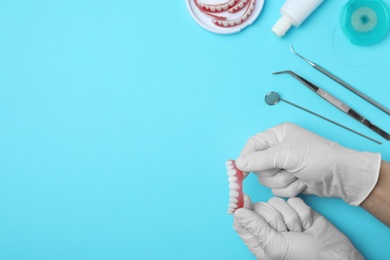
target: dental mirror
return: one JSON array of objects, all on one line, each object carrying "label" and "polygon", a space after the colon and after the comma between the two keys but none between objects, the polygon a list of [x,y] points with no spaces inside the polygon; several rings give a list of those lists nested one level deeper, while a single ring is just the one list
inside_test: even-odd
[{"label": "dental mirror", "polygon": [[265,103],[269,105],[275,105],[279,103],[279,101],[282,101],[288,104],[298,108],[327,121],[345,129],[363,137],[372,141],[379,144],[383,144],[382,143],[374,139],[367,136],[347,127],[327,118],[307,109],[293,103],[281,98],[279,94],[276,92],[270,92],[266,94],[265,99]]},{"label": "dental mirror", "polygon": [[269,105],[276,105],[281,99],[278,93],[276,92],[269,92],[265,97],[265,102]]}]

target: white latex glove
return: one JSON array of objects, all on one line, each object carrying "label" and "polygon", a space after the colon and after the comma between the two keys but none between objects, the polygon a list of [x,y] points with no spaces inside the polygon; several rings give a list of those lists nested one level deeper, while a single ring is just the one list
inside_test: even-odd
[{"label": "white latex glove", "polygon": [[237,167],[243,171],[256,173],[260,183],[272,189],[274,195],[281,197],[294,197],[299,193],[313,194],[324,197],[340,197],[351,205],[360,205],[370,193],[377,183],[381,161],[381,155],[377,153],[355,151],[344,147],[291,123],[283,123],[249,139],[236,162]]},{"label": "white latex glove", "polygon": [[247,208],[237,209],[234,214],[234,222],[233,227],[253,254],[259,259],[276,260],[333,260],[342,259],[359,260],[364,258],[351,243],[348,238],[321,215],[313,211],[299,198],[290,198],[287,202],[281,198],[273,197],[267,203],[263,202],[253,204],[253,211]]}]

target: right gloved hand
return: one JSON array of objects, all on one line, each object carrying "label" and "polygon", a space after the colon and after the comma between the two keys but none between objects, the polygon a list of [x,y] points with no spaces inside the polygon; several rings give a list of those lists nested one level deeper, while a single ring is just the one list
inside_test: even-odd
[{"label": "right gloved hand", "polygon": [[233,227],[253,254],[259,259],[276,260],[328,260],[332,259],[355,260],[359,260],[364,259],[357,249],[353,246],[347,237],[322,216],[316,212],[312,211],[300,198],[290,198],[287,202],[281,198],[273,197],[267,203],[263,202],[255,203],[252,211],[247,198],[244,208],[237,209],[234,213],[234,222]]},{"label": "right gloved hand", "polygon": [[236,162],[238,168],[243,171],[256,173],[260,183],[272,189],[274,195],[281,197],[294,197],[302,191],[307,194],[313,194],[324,197],[339,197],[351,205],[360,205],[370,193],[377,183],[381,161],[380,153],[360,152],[346,148],[291,123],[283,123],[262,133],[257,134],[248,141]]}]

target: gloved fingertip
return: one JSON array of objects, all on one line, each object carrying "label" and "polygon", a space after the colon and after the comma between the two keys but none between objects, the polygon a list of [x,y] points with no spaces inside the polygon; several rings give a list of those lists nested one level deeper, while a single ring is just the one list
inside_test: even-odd
[{"label": "gloved fingertip", "polygon": [[251,199],[248,195],[244,193],[244,208],[252,210],[252,203]]},{"label": "gloved fingertip", "polygon": [[240,155],[235,161],[237,168],[241,170],[242,171],[246,171],[246,166],[248,162],[247,156],[245,155]]},{"label": "gloved fingertip", "polygon": [[240,225],[245,226],[249,223],[255,221],[257,221],[259,217],[256,213],[249,209],[244,208],[240,208],[236,210],[233,215],[236,222],[237,221]]},{"label": "gloved fingertip", "polygon": [[278,197],[282,197],[286,198],[295,197],[304,190],[307,186],[304,182],[298,179],[292,183],[288,186],[284,188],[276,189],[272,189],[272,193],[276,196]]},{"label": "gloved fingertip", "polygon": [[239,223],[243,223],[243,220],[247,219],[249,214],[250,214],[251,210],[244,208],[240,208],[236,210],[235,210],[233,214],[234,219]]},{"label": "gloved fingertip", "polygon": [[282,198],[296,197],[299,193],[299,191],[293,190],[295,191],[290,190],[288,191],[284,189],[272,189],[272,192],[274,196]]}]

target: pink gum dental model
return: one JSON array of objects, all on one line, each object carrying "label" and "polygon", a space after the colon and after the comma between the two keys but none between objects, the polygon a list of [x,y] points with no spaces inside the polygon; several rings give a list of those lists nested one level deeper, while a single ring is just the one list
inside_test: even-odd
[{"label": "pink gum dental model", "polygon": [[238,25],[245,21],[252,13],[254,9],[256,0],[250,0],[250,2],[246,10],[242,16],[232,20],[216,19],[212,19],[212,21],[216,26],[223,27],[233,27]]},{"label": "pink gum dental model", "polygon": [[234,160],[229,160],[227,161],[226,162],[226,166],[229,184],[230,193],[229,194],[229,202],[227,214],[233,214],[236,209],[244,207],[243,181],[243,172],[237,168]]},{"label": "pink gum dental model", "polygon": [[[227,2],[219,4],[212,4],[198,3],[198,0],[193,0],[198,9],[205,14],[213,18],[212,23],[219,27],[227,28],[236,26],[247,20],[250,15],[251,15],[253,11],[255,6],[256,0],[230,0]],[[228,20],[226,17],[216,15],[215,13],[227,12],[231,14],[235,14],[242,10],[246,6],[248,7],[240,17]]]},{"label": "pink gum dental model", "polygon": [[229,13],[236,13],[243,9],[247,4],[250,1],[248,0],[240,0],[238,3],[231,8],[229,9],[228,10]]},{"label": "pink gum dental model", "polygon": [[218,12],[222,12],[226,11],[231,8],[234,7],[239,0],[230,0],[227,2],[219,4],[214,4],[198,3],[198,1],[196,0],[194,0],[195,4],[199,7],[198,8],[205,12],[210,12],[214,13]]}]

